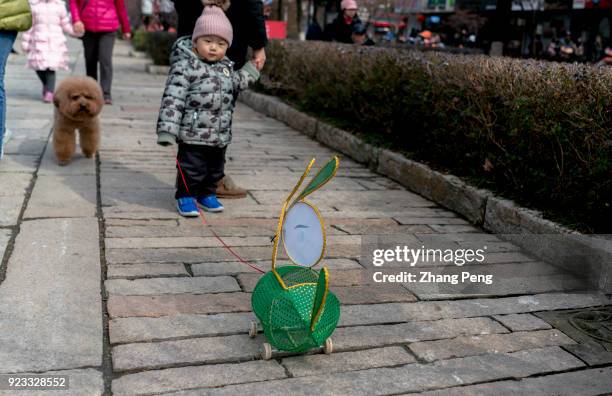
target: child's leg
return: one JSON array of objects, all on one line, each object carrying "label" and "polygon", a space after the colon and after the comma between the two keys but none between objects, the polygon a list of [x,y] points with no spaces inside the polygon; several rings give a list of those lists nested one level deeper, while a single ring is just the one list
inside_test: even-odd
[{"label": "child's leg", "polygon": [[205,178],[206,172],[206,163],[203,158],[204,158],[201,147],[194,145],[180,143],[177,157],[180,168],[177,165],[177,172],[176,191],[175,198],[190,197],[195,197],[199,195],[199,187]]},{"label": "child's leg", "polygon": [[206,147],[205,159],[206,165],[206,175],[200,187],[200,196],[204,197],[212,195],[216,195],[217,184],[224,176],[224,171],[226,147]]},{"label": "child's leg", "polygon": [[36,70],[35,72],[43,85],[43,88],[46,92],[47,80],[47,75],[46,70]]},{"label": "child's leg", "polygon": [[53,70],[47,69],[47,80],[46,87],[48,92],[55,92],[56,74],[54,70]]}]

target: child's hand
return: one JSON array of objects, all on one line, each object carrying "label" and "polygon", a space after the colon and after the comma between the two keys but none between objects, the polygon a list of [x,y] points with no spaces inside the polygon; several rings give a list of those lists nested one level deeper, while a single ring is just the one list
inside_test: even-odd
[{"label": "child's hand", "polygon": [[75,34],[79,34],[83,35],[85,32],[85,28],[83,22],[80,21],[73,24],[73,28],[75,32]]},{"label": "child's hand", "polygon": [[258,71],[262,70],[266,61],[265,47],[257,50],[253,51],[253,55],[251,60],[254,65],[257,69]]}]

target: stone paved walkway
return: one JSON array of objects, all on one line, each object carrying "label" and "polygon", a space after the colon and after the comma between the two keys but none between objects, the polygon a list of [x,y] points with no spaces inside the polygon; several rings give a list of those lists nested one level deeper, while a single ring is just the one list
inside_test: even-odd
[{"label": "stone paved walkway", "polygon": [[[145,59],[129,57],[127,45],[118,42],[115,54],[114,105],[103,112],[103,145],[97,162],[78,156],[69,167],[56,167],[48,141],[52,107],[38,102],[39,86],[33,72],[22,68],[23,57],[11,57],[8,69],[9,125],[15,133],[0,167],[0,279],[0,373],[62,373],[70,376],[71,392],[55,392],[62,395],[127,394],[415,394],[599,394],[612,391],[612,365],[608,363],[594,367],[570,352],[573,340],[532,313],[611,304],[607,297],[595,294],[563,292],[571,281],[557,269],[533,259],[493,235],[483,234],[464,220],[344,157],[336,180],[312,197],[322,212],[330,232],[326,264],[331,270],[331,287],[343,303],[339,327],[333,335],[334,355],[281,356],[266,362],[258,357],[262,334],[253,340],[246,335],[251,319],[250,294],[260,275],[234,259],[211,234],[210,226],[242,256],[267,270],[279,206],[311,157],[325,160],[335,153],[290,128],[239,104],[234,118],[235,139],[228,152],[227,172],[250,191],[246,200],[224,200],[226,212],[207,216],[208,228],[197,219],[180,219],[173,206],[174,149],[155,146],[154,126],[165,77],[144,74]],[[460,247],[488,244],[487,265],[509,268],[530,267],[532,276],[502,285],[477,298],[459,298],[435,289],[400,284],[383,287],[374,284],[360,260],[362,237],[391,234],[425,245],[439,238]],[[76,75],[84,71],[77,41],[70,42]]]}]

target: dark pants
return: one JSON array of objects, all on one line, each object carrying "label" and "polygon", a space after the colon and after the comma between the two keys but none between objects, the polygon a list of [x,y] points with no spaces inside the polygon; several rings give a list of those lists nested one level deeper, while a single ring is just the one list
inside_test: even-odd
[{"label": "dark pants", "polygon": [[102,88],[105,99],[111,99],[111,94],[112,76],[113,72],[112,67],[112,56],[116,32],[94,32],[86,31],[83,40],[86,68],[87,75],[98,80],[98,62],[100,65],[100,84]]},{"label": "dark pants", "polygon": [[36,70],[36,72],[43,85],[44,92],[54,92],[55,89],[56,75],[55,71],[48,69],[44,70]]},{"label": "dark pants", "polygon": [[[177,168],[177,190],[174,198],[179,198],[188,196],[195,197],[203,197],[211,195],[215,195],[218,181],[224,177],[224,171],[226,147],[218,147],[184,144],[184,143],[179,144],[178,159],[185,181],[184,182],[180,172]],[[184,187],[186,182],[188,188]]]}]

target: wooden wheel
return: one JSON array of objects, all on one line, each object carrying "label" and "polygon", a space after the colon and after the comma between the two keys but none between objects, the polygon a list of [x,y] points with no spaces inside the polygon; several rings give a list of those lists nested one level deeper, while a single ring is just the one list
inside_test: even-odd
[{"label": "wooden wheel", "polygon": [[262,344],[262,348],[261,355],[263,360],[270,360],[272,357],[272,348],[270,344],[268,343],[264,343]]},{"label": "wooden wheel", "polygon": [[249,331],[249,337],[254,338],[256,337],[257,333],[257,323],[253,321],[251,321]]},{"label": "wooden wheel", "polygon": [[330,354],[333,352],[333,345],[332,340],[333,339],[330,338],[326,339],[324,347],[324,353],[329,355]]}]

